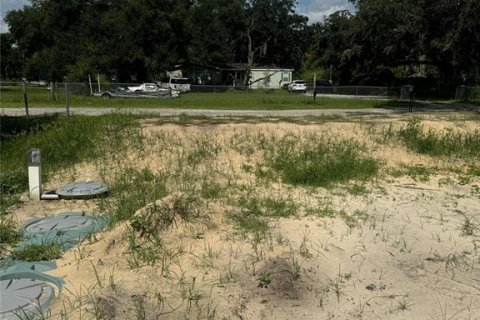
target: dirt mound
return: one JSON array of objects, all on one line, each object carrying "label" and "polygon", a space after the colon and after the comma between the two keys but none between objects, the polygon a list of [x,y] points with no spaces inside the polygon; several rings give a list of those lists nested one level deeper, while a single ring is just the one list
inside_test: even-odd
[{"label": "dirt mound", "polygon": [[256,277],[257,283],[257,288],[256,292],[265,295],[265,294],[275,296],[279,298],[296,299],[300,298],[299,282],[298,282],[300,275],[300,270],[296,270],[285,258],[277,257],[266,261],[264,266],[259,269]]}]

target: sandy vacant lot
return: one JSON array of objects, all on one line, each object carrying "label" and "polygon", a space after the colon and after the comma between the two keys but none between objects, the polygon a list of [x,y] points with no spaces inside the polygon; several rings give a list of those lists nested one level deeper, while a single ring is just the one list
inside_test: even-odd
[{"label": "sandy vacant lot", "polygon": [[[208,121],[184,124],[164,124],[155,119],[142,121],[136,141],[127,143],[120,156],[109,155],[103,162],[80,164],[73,169],[58,175],[47,187],[55,188],[72,180],[105,179],[111,186],[123,171],[148,169],[154,174],[168,173],[165,196],[145,205],[135,216],[156,222],[155,212],[174,212],[175,203],[187,195],[197,195],[193,206],[194,218],[187,221],[176,216],[170,226],[159,225],[150,240],[132,225],[132,219],[119,223],[67,253],[57,262],[58,268],[49,273],[66,279],[64,290],[52,306],[51,318],[72,319],[480,319],[480,177],[467,174],[467,168],[479,160],[438,157],[417,154],[398,141],[383,139],[386,128],[405,126],[405,117],[348,120],[318,121],[311,123],[212,123]],[[262,146],[288,134],[306,140],[313,136],[352,141],[364,145],[367,153],[381,163],[379,175],[365,182],[352,181],[324,188],[288,184],[279,179],[270,179],[258,175],[265,156]],[[11,211],[20,223],[34,216],[53,215],[66,211],[84,210],[100,214],[109,208],[109,200],[34,202],[24,196],[22,205]],[[241,205],[242,199],[248,203],[253,198],[265,212],[268,228],[256,233],[245,231],[230,217],[251,207]],[[428,115],[421,119],[422,127],[440,132],[448,128],[468,133],[480,129],[478,120],[459,120]],[[283,216],[269,215],[269,210],[286,210]],[[208,182],[215,192],[208,194],[204,185]],[[132,236],[143,240],[132,247]]]}]

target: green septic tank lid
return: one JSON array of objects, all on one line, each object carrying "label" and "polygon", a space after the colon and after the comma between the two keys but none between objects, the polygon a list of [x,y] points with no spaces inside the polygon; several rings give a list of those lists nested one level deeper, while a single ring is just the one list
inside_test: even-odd
[{"label": "green septic tank lid", "polygon": [[35,244],[52,243],[57,243],[61,245],[64,250],[71,248],[86,237],[103,229],[109,219],[104,216],[99,216],[89,215],[84,212],[65,212],[53,217],[34,218],[26,222],[22,227],[25,241],[17,246],[16,249],[20,249],[29,245]]},{"label": "green septic tank lid", "polygon": [[56,192],[61,198],[66,199],[81,199],[97,197],[105,194],[109,191],[107,186],[104,182],[100,181],[88,181],[84,182],[74,182],[63,186],[56,190]]},{"label": "green septic tank lid", "polygon": [[23,226],[24,231],[29,234],[47,233],[54,232],[61,232],[78,231],[86,229],[91,229],[95,225],[96,221],[95,217],[89,216],[82,212],[72,212],[68,213],[62,213],[57,216],[53,217],[36,218],[29,221]]},{"label": "green septic tank lid", "polygon": [[23,319],[41,315],[48,307],[55,295],[55,291],[51,285],[45,281],[32,278],[20,278],[4,279],[0,280],[0,319],[4,320]]}]

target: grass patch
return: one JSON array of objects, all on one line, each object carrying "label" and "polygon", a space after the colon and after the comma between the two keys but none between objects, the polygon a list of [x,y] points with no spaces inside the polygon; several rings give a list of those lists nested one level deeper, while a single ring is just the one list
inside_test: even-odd
[{"label": "grass patch", "polygon": [[355,196],[361,196],[365,195],[369,193],[369,191],[365,185],[363,184],[353,183],[355,184],[348,185],[346,188],[347,192],[352,195]]},{"label": "grass patch", "polygon": [[403,166],[399,168],[389,168],[387,171],[390,175],[396,178],[403,176],[408,176],[414,180],[421,182],[425,182],[430,180],[430,176],[436,173],[438,169],[434,167],[427,167],[421,164],[416,164],[418,165]]},{"label": "grass patch", "polygon": [[2,190],[0,190],[0,216],[2,216],[8,213],[8,208],[12,207],[12,206],[17,204],[17,205],[21,202],[19,194],[11,193],[9,191],[5,192],[2,187]]},{"label": "grass patch", "polygon": [[346,182],[353,179],[364,181],[376,176],[380,167],[379,161],[367,155],[365,147],[354,141],[337,141],[316,135],[312,135],[303,140],[296,136],[290,134],[272,144],[265,154],[266,166],[278,173],[284,182],[296,185],[302,185],[318,187],[329,187],[336,183]]},{"label": "grass patch", "polygon": [[167,194],[167,183],[168,175],[161,172],[155,173],[147,168],[140,170],[128,168],[117,176],[115,180],[110,187],[110,197],[101,199],[100,206],[100,211],[108,213],[111,217],[110,221],[112,225],[119,221],[128,220],[134,215],[136,211],[159,199],[164,198]]},{"label": "grass patch", "polygon": [[452,130],[445,130],[441,132],[436,132],[432,130],[425,131],[418,121],[412,121],[407,124],[407,126],[399,130],[392,135],[391,132],[389,135],[399,139],[406,145],[408,149],[421,154],[425,154],[433,156],[445,156],[466,157],[480,156],[480,129],[470,133],[456,132]]},{"label": "grass patch", "polygon": [[308,216],[312,216],[324,218],[329,217],[327,218],[332,218],[337,215],[337,213],[334,209],[332,204],[331,201],[325,201],[321,206],[315,207],[307,207],[305,210],[305,215]]},{"label": "grass patch", "polygon": [[10,219],[0,218],[0,255],[2,255],[7,249],[12,247],[23,239],[17,229],[17,225]]},{"label": "grass patch", "polygon": [[421,165],[407,166],[406,169],[406,174],[410,177],[416,181],[425,182],[429,180],[430,179],[430,175],[437,171],[433,168],[429,168],[424,166],[420,164]]},{"label": "grass patch", "polygon": [[464,217],[464,221],[461,227],[461,230],[462,236],[474,236],[477,228],[475,224],[473,223],[472,219],[466,216]]},{"label": "grass patch", "polygon": [[60,244],[51,242],[53,243],[31,244],[19,249],[12,252],[12,256],[15,260],[28,261],[49,261],[61,258],[64,252],[62,247]]},{"label": "grass patch", "polygon": [[268,222],[267,218],[283,218],[292,216],[297,214],[297,208],[296,204],[289,200],[277,199],[268,197],[264,198],[250,197],[243,195],[234,203],[241,209],[239,210],[231,212],[229,216],[233,222],[242,232],[254,235],[255,239],[261,239],[265,238],[268,228]]},{"label": "grass patch", "polygon": [[237,204],[241,209],[257,216],[279,218],[283,218],[292,216],[296,214],[297,210],[297,206],[292,201],[267,197],[268,198],[264,198],[250,197],[243,196],[238,200]]},{"label": "grass patch", "polygon": [[[345,108],[352,109],[385,107],[396,103],[392,101],[381,101],[375,100],[319,97],[313,102],[313,97],[291,93],[281,90],[276,90],[272,93],[267,93],[263,90],[232,91],[217,93],[194,93],[182,94],[179,98],[171,99],[129,98],[116,98],[108,99],[72,93],[70,95],[70,103],[73,109],[77,107],[153,108],[213,109],[222,110],[236,109],[261,110],[312,109],[324,108],[329,109]],[[28,88],[29,107],[48,107],[65,108],[65,98],[61,96],[64,92],[59,89],[57,101],[53,100],[51,93],[44,88]],[[0,86],[0,92],[2,99],[2,107],[10,107],[23,108],[23,96],[20,86]]]},{"label": "grass patch", "polygon": [[191,221],[200,217],[200,213],[198,209],[199,201],[197,197],[186,195],[174,195],[169,203],[158,203],[152,204],[146,207],[140,212],[130,217],[130,231],[128,237],[128,262],[132,268],[137,268],[143,265],[154,265],[161,259],[162,274],[168,274],[169,265],[175,261],[179,256],[183,255],[183,250],[181,247],[170,249],[165,245],[162,231],[166,230],[178,220],[185,221]]},{"label": "grass patch", "polygon": [[229,215],[231,220],[238,229],[242,232],[248,234],[252,234],[255,238],[259,240],[264,239],[269,228],[268,223],[263,217],[259,216],[252,212],[242,210],[241,212],[234,212]]},{"label": "grass patch", "polygon": [[348,227],[350,229],[352,229],[359,226],[368,220],[369,216],[366,212],[359,210],[355,210],[352,214],[348,214],[344,211],[340,211],[339,214],[340,217]]},{"label": "grass patch", "polygon": [[216,199],[224,197],[226,193],[226,188],[219,183],[218,183],[211,179],[205,178],[202,183],[201,188],[201,196],[205,199]]}]

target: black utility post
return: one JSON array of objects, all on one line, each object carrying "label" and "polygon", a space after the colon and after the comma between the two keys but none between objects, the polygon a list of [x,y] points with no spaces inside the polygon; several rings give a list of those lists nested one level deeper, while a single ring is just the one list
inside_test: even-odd
[{"label": "black utility post", "polygon": [[66,77],[64,77],[65,94],[66,100],[66,112],[67,116],[70,116],[70,112],[69,97],[68,88],[67,84]]},{"label": "black utility post", "polygon": [[27,95],[26,86],[26,78],[23,78],[23,95],[25,108],[27,119],[29,116],[28,97]]}]

